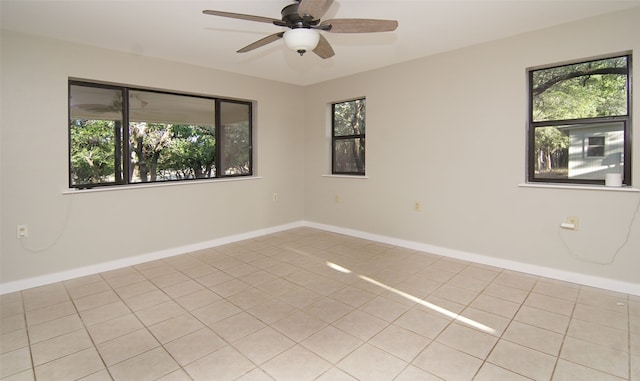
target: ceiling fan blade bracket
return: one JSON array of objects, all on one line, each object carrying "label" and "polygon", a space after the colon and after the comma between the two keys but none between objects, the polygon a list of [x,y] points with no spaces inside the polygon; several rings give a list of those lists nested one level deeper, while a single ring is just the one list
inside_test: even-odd
[{"label": "ceiling fan blade bracket", "polygon": [[309,28],[323,31],[329,31],[332,29],[332,25],[331,24],[327,24],[324,23],[317,25],[310,25]]}]

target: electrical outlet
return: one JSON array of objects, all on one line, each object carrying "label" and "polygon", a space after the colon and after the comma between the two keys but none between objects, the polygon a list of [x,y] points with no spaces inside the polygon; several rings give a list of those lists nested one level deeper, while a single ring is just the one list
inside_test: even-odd
[{"label": "electrical outlet", "polygon": [[414,210],[416,211],[420,211],[422,210],[422,206],[420,201],[414,201]]},{"label": "electrical outlet", "polygon": [[27,225],[17,225],[16,230],[16,238],[19,239],[27,238],[28,236],[28,230]]},{"label": "electrical outlet", "polygon": [[568,218],[567,216],[567,221],[569,224],[573,224],[574,227],[573,230],[578,230],[579,228],[579,221],[578,217],[573,216],[569,216]]},{"label": "electrical outlet", "polygon": [[337,193],[334,197],[334,202],[336,203],[340,203],[340,197]]},{"label": "electrical outlet", "polygon": [[277,193],[273,193],[272,197],[272,201],[275,202],[277,202],[279,199],[279,194]]}]

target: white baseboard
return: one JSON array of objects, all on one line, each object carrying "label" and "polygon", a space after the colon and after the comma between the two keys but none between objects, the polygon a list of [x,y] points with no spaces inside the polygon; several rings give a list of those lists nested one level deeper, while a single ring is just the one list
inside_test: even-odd
[{"label": "white baseboard", "polygon": [[305,221],[304,226],[350,236],[410,249],[437,255],[493,266],[534,275],[618,292],[640,296],[640,283],[627,282],[601,277],[519,262],[493,257],[422,243],[411,241],[344,228]]},{"label": "white baseboard", "polygon": [[240,234],[164,250],[122,259],[97,264],[60,272],[0,284],[0,295],[49,284],[104,272],[135,265],[142,263],[161,259],[215,247],[231,243],[288,230],[299,227],[304,226],[303,222],[292,223],[258,230]]},{"label": "white baseboard", "polygon": [[211,248],[231,243],[288,230],[299,227],[308,227],[354,237],[411,249],[428,253],[497,267],[598,288],[640,296],[640,284],[628,282],[529,264],[452,249],[418,242],[403,240],[391,237],[330,225],[321,224],[308,221],[299,221],[292,223],[263,229],[169,249],[128,258],[98,264],[46,275],[20,280],[0,284],[0,294],[4,294],[112,270],[160,259]]}]

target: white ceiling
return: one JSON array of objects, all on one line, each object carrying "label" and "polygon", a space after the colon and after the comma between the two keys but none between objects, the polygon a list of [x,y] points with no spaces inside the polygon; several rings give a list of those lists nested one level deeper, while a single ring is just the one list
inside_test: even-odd
[{"label": "white ceiling", "polygon": [[323,18],[377,18],[399,20],[399,27],[395,32],[363,34],[343,34],[323,32],[337,54],[326,61],[309,52],[302,57],[286,48],[281,40],[247,53],[239,54],[235,51],[261,38],[286,29],[269,24],[204,15],[201,10],[208,9],[262,16],[280,19],[280,9],[289,4],[289,0],[178,1],[162,0],[84,0],[68,1],[46,0],[0,0],[1,28],[142,55],[166,59],[294,84],[308,85],[413,59],[593,16],[639,6],[640,0],[605,0],[595,1],[573,0],[506,0],[496,1],[474,0],[402,0],[398,1],[354,0],[336,0]]}]

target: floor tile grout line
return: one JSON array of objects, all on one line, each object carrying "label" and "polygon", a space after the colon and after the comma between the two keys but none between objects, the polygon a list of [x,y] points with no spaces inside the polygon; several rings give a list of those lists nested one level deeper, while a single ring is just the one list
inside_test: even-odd
[{"label": "floor tile grout line", "polygon": [[[92,346],[92,348],[96,350],[104,368],[108,373],[107,367],[105,363],[97,349],[96,345],[88,331],[87,326],[77,307],[74,299],[70,293],[68,287],[63,280],[60,284],[64,289],[69,301],[73,307],[76,315],[82,324],[82,328],[71,332],[67,332],[54,337],[51,337],[42,341],[42,343],[71,333],[83,330],[88,336]],[[34,378],[37,380],[36,369],[38,366],[42,366],[86,350],[91,348],[84,348],[72,353],[68,353],[63,356],[52,359],[36,366],[33,357],[32,345],[30,343],[29,347],[29,351],[31,355]],[[85,377],[100,371],[101,370],[82,376]],[[82,295],[86,297],[91,295]],[[67,317],[72,315],[66,315]],[[33,345],[39,344],[37,343]],[[109,375],[111,377],[110,372]]]},{"label": "floor tile grout line", "polygon": [[[212,331],[219,339],[225,343],[225,346],[217,349],[210,353],[206,354],[201,357],[194,359],[189,363],[183,366],[175,357],[166,347],[165,345],[174,341],[178,340],[182,338],[186,335],[180,337],[166,343],[162,343],[153,333],[145,323],[141,321],[143,325],[152,336],[158,341],[159,345],[175,362],[180,370],[182,370],[188,377],[192,378],[190,374],[187,372],[186,367],[224,348],[225,347],[230,347],[237,351],[235,347],[223,337],[213,331],[209,325],[205,322],[201,320],[190,311],[185,309],[170,295],[168,295],[164,289],[155,283],[149,278],[146,275],[142,274],[148,281],[152,283],[155,287],[166,295],[169,299],[177,304],[184,309],[186,315],[188,314],[195,319],[200,322],[203,326]],[[197,282],[197,281],[174,266],[168,263],[163,259],[162,261],[173,268],[177,272],[179,272],[184,275],[188,278]],[[228,300],[224,297],[219,295],[222,299],[220,300]],[[132,311],[133,314],[139,319],[136,313]],[[226,318],[238,315],[240,312]],[[215,293],[213,290],[211,290],[205,286],[205,288]],[[253,363],[251,359],[247,359]],[[223,270],[217,269],[221,272]],[[161,323],[160,321],[155,324]],[[165,375],[160,377],[167,376]],[[165,319],[165,321],[169,319]],[[135,356],[139,356],[139,354]],[[243,355],[245,358],[247,357]],[[227,302],[231,303],[230,301]]]},{"label": "floor tile grout line", "polygon": [[[178,362],[157,338],[149,328],[139,317],[109,283],[100,272],[101,278],[119,298],[119,300],[129,311],[144,328],[145,331],[155,339],[158,344],[159,345],[137,354],[132,357],[122,360],[109,366],[108,367],[103,356],[93,338],[89,333],[88,327],[84,319],[80,318],[87,333],[107,372],[113,381],[114,378],[111,372],[111,367],[115,366],[136,357],[154,350],[159,347],[162,347],[172,358],[175,361],[179,368],[182,368]],[[129,267],[136,271],[147,280],[152,281],[148,278],[137,269],[132,266]],[[104,343],[126,336],[131,333],[112,338]],[[75,306],[75,302],[72,297],[71,299],[77,312],[77,306]],[[78,314],[80,317],[79,311]],[[165,375],[161,377],[167,376]]]},{"label": "floor tile grout line", "polygon": [[[87,334],[88,335],[95,350],[103,364],[106,371],[111,379],[114,380],[114,378],[110,368],[106,363],[102,353],[100,353],[98,345],[95,341],[93,337],[90,333],[89,329],[85,321],[82,317],[77,307],[75,300],[69,295],[74,306]],[[103,273],[98,273],[103,282],[108,285],[110,290],[116,295],[117,295],[120,302],[128,309],[130,313],[134,315],[138,321],[146,327],[138,318],[124,301],[117,293],[116,291],[102,274]],[[115,337],[110,340],[116,339]]]},{"label": "floor tile grout line", "polygon": [[[366,344],[373,345],[368,342],[372,339],[370,338],[366,341],[364,341],[350,352],[341,357],[336,363],[331,362],[331,360],[325,358],[320,354],[316,354],[330,363],[333,367],[337,367],[339,362],[348,357],[348,356],[364,346]],[[334,292],[330,294],[325,296],[327,298],[331,298],[331,296],[345,289],[350,286],[345,284],[341,289]],[[326,326],[331,326],[336,329],[340,330],[340,331],[350,335],[349,333],[344,331],[339,327],[334,326],[331,322]],[[386,322],[389,323],[372,337],[374,337],[392,324],[392,322]],[[354,311],[357,310],[369,314],[365,311],[361,310],[362,305],[366,304],[366,302],[358,307],[350,306],[354,307]],[[310,337],[314,335],[313,333],[311,336],[302,339],[296,344],[301,346],[306,347],[301,343]],[[396,356],[381,349],[386,353],[396,358]],[[408,362],[406,367],[410,366],[410,362]],[[404,360],[397,358],[402,361],[405,362]],[[359,338],[355,337],[356,339],[360,340]],[[315,333],[319,333],[322,329],[321,330]],[[347,372],[344,369],[343,371]],[[318,261],[321,262],[322,260]],[[323,274],[318,274],[321,275]]]},{"label": "floor tile grout line", "polygon": [[[620,331],[620,329],[600,324],[596,322],[592,322],[574,317],[575,310],[580,305],[595,309],[596,306],[580,303],[576,297],[576,299],[565,332],[563,336],[563,343],[557,357],[557,363],[561,360],[584,367],[588,368],[594,371],[603,373],[611,376],[618,377],[618,376],[607,371],[576,362],[568,359],[564,359],[561,357],[562,349],[567,338],[570,338],[586,342],[598,346],[602,346],[599,344],[583,338],[571,336],[569,335],[569,331],[574,320],[603,326],[604,328]],[[631,366],[630,362],[631,358],[631,353],[630,348],[626,351],[617,350],[613,348],[608,348],[614,351],[622,352],[626,352],[628,355],[629,364],[628,369],[628,375],[627,380],[631,380]],[[627,313],[627,325],[628,345],[630,345],[630,326],[629,328],[630,321],[629,316]],[[605,312],[620,314],[612,310],[607,309],[603,309]]]},{"label": "floor tile grout line", "polygon": [[20,296],[22,304],[23,316],[23,320],[25,328],[25,333],[27,337],[27,347],[29,351],[29,355],[31,366],[31,373],[35,381],[36,379],[36,368],[32,350],[31,349],[32,345],[31,340],[31,335],[29,331],[29,327],[27,317],[27,313],[26,304],[24,300],[24,295],[22,291],[20,291]]},{"label": "floor tile grout line", "polygon": [[574,313],[578,303],[577,302],[578,296],[576,296],[576,300],[573,302],[573,306],[571,312],[571,313],[568,317],[568,322],[566,327],[564,331],[562,340],[559,350],[558,348],[558,353],[555,359],[554,366],[551,374],[551,378],[554,377],[557,370],[558,365],[560,362],[562,352],[564,348],[566,339],[567,339],[568,333],[572,323]]},{"label": "floor tile grout line", "polygon": [[[513,317],[504,329],[501,334],[483,359],[480,365],[474,374],[472,379],[476,377],[480,372],[484,366],[493,351],[510,325],[513,320]],[[499,274],[504,273],[501,270],[492,280],[492,281],[485,286],[478,294],[474,299],[467,304],[461,313],[465,310],[470,307],[473,302],[482,294],[493,281],[498,278]],[[513,316],[518,312],[522,305],[522,302]]]},{"label": "floor tile grout line", "polygon": [[632,345],[631,326],[630,303],[629,304],[630,299],[628,293],[626,302],[627,320],[627,342],[628,364],[628,369],[627,378],[631,381],[632,373],[632,350],[631,343]]},{"label": "floor tile grout line", "polygon": [[[507,331],[515,319],[518,313],[522,308],[525,304],[526,300],[530,297],[531,294],[535,294],[535,287],[540,281],[539,277],[528,292],[527,295],[520,304],[518,309],[505,329],[499,340],[502,340],[504,335]],[[560,351],[560,347],[558,350],[558,354],[553,357],[555,357],[554,361],[554,365],[549,376],[550,381],[553,377],[559,356]],[[514,343],[533,350],[537,350],[534,348],[530,348],[522,344]],[[524,377],[531,378],[525,375],[521,375]],[[507,341],[512,342],[511,340],[505,339]],[[568,323],[566,328],[568,330]],[[575,302],[574,307],[575,309]],[[537,327],[540,328],[542,327]],[[564,337],[563,340],[564,342]]]},{"label": "floor tile grout line", "polygon": [[[234,302],[228,299],[228,298],[239,293],[231,295],[230,295],[226,297],[222,297],[222,300],[224,300],[230,303],[240,309],[240,312],[237,313],[231,316],[225,318],[221,320],[221,321],[225,320],[234,316],[236,316],[244,312],[250,314],[248,315],[254,316],[249,313],[242,307],[233,303]],[[226,339],[223,337],[219,335],[212,330],[214,334],[220,338],[221,340],[225,342],[226,346],[228,346],[232,348],[242,354],[239,350],[234,344],[234,342],[230,342]],[[247,358],[254,366],[253,370],[254,369],[259,369],[268,374],[265,370],[261,368],[261,364],[257,364],[251,359],[247,357],[243,354],[243,357]],[[222,269],[217,268],[218,271],[221,271],[235,279],[240,281],[243,282],[242,280],[238,279],[238,277],[232,274],[230,274],[226,272]],[[206,327],[211,330],[211,328],[209,325],[202,321],[198,319],[195,315],[191,314],[191,311],[188,311],[191,315],[192,316],[199,321]],[[262,322],[267,327],[271,327],[272,324],[268,324],[257,317],[253,316],[255,318]],[[199,359],[196,359],[189,363],[184,365],[187,366],[199,360]],[[300,343],[295,341],[296,340],[292,340],[295,344],[292,346],[299,345],[300,345]],[[284,353],[284,351],[272,356],[274,357],[271,358],[274,358],[278,356],[282,353]],[[247,285],[250,287],[257,290],[257,288],[252,285]],[[234,341],[238,342],[243,338],[247,337],[248,335]],[[301,311],[300,309],[295,306],[291,306],[294,307],[296,310]],[[185,275],[191,279],[196,280],[191,277],[185,274]],[[200,359],[205,357],[211,354],[211,353],[206,355],[200,358]],[[182,365],[180,365],[182,369],[186,372],[186,371]],[[214,353],[218,351],[223,348],[218,349],[212,353]],[[266,360],[264,363],[265,363],[271,360]],[[289,348],[284,350],[285,351],[291,349]],[[174,300],[170,295],[169,297],[173,300]],[[215,269],[215,266],[211,266],[214,267]],[[177,361],[176,362],[179,364]]]},{"label": "floor tile grout line", "polygon": [[[263,362],[263,364],[265,364],[277,357],[291,348],[296,346],[297,345],[298,345],[308,350],[310,350],[311,349],[305,347],[302,343],[305,340],[329,326],[333,326],[329,322],[325,327],[314,333],[297,341],[290,337],[288,338],[294,342],[293,346],[275,355],[270,359]],[[324,358],[325,357],[321,355],[316,353],[312,350],[310,351],[313,352],[313,353],[328,362],[328,363],[332,365],[326,371],[321,374],[323,374],[331,370],[332,368],[337,367],[337,363],[334,363],[328,359]],[[286,319],[286,317],[283,317],[283,318],[276,321],[267,326],[271,327],[272,329],[276,329],[275,328],[271,326],[281,320]],[[293,307],[299,312],[307,313],[302,309],[301,309],[296,306],[291,306]],[[262,364],[258,365],[257,366],[257,367],[267,374],[270,374],[264,369],[261,368]],[[335,293],[335,292],[328,295],[323,295],[323,298],[331,298],[329,297]],[[363,342],[363,343],[353,350],[351,353],[359,348],[365,344],[365,342]],[[342,359],[346,358],[349,354],[347,354],[341,358],[338,362]],[[345,285],[344,287],[339,290],[341,290],[345,289],[349,285]],[[280,279],[284,279],[284,276],[279,276]],[[299,268],[299,270],[307,270],[305,269]],[[280,333],[285,335],[286,336],[287,335],[281,332]],[[336,327],[335,327],[333,328],[340,329]],[[276,331],[278,331],[277,328]],[[294,284],[296,283],[291,283]]]},{"label": "floor tile grout line", "polygon": [[[495,280],[502,271],[501,271],[484,287],[483,287],[481,291],[476,292],[477,295],[467,303],[459,314],[456,315],[461,316],[468,307],[469,309],[471,305],[477,299],[488,286],[492,282]],[[477,370],[473,374],[472,379],[476,377],[484,365],[487,359],[499,341],[500,337],[493,346],[484,359],[480,359],[481,363]],[[428,348],[432,343],[437,341],[438,337],[449,327],[453,325],[456,319],[452,319],[436,336],[432,341],[422,352]],[[452,347],[444,343],[438,342],[441,346],[442,345],[446,346],[452,349],[471,356],[477,358],[477,357],[460,350]],[[448,281],[442,284],[448,284]],[[417,358],[420,354],[415,357]],[[458,274],[462,272],[461,270]]]},{"label": "floor tile grout line", "polygon": [[[413,362],[417,358],[430,346],[436,341],[440,334],[446,330],[450,326],[454,323],[455,319],[451,319],[433,339],[426,337],[430,342],[419,352],[414,356],[412,360],[407,362],[407,364],[403,370],[409,367]],[[396,321],[413,309],[418,308],[418,303],[416,303],[402,314],[395,319],[394,321],[389,323],[383,330],[390,326]],[[420,300],[426,301],[425,300],[429,295],[433,295],[433,291]],[[393,354],[388,352],[381,348],[379,348],[390,355],[398,358]],[[447,282],[443,282],[434,292],[445,284]],[[462,269],[455,273],[456,275],[462,272],[465,269]],[[367,344],[371,339],[371,337],[368,341],[361,345]],[[416,332],[418,335],[422,336],[421,334]],[[381,331],[376,334],[379,334],[382,330]],[[403,373],[401,371],[399,374]],[[342,357],[346,358],[347,356]],[[399,360],[406,361],[401,359]],[[456,350],[458,349],[452,348]],[[362,311],[365,312],[367,311]],[[372,345],[374,344],[369,344]]]},{"label": "floor tile grout line", "polygon": [[[137,314],[127,305],[131,312],[145,328],[150,335],[158,342],[159,346],[163,348],[163,349],[175,362],[179,369],[180,369],[191,378],[190,374],[186,371],[185,367],[211,354],[216,352],[224,347],[219,348],[211,353],[203,355],[202,357],[195,359],[189,363],[183,366],[166,347],[165,345],[169,343],[184,337],[182,336],[173,340],[163,344],[153,333],[145,323],[141,321]],[[147,277],[146,275],[142,273],[137,269],[134,268],[134,270],[138,271],[144,278],[153,284],[156,288],[162,292],[172,301],[178,304],[181,308],[185,308],[179,304],[173,297],[169,295],[157,284],[153,282],[152,278]],[[210,330],[211,330],[211,327],[201,320],[190,311],[185,309],[185,314],[189,315],[201,323],[205,327]],[[178,272],[184,275],[191,280],[197,281],[190,276],[186,274],[182,271],[169,263],[165,263],[167,262],[163,260],[161,261],[171,267]],[[221,340],[226,344],[224,345],[234,348],[234,350],[238,350],[234,346],[223,337],[217,334],[212,330],[213,333]],[[154,347],[142,353],[138,354],[134,357],[140,356],[140,355],[148,352],[159,347]],[[127,359],[120,361],[119,363],[129,360]],[[228,300],[221,296],[222,300]],[[155,324],[161,323],[160,321]],[[209,289],[206,286],[205,289]],[[170,320],[166,319],[162,321]],[[231,315],[236,316],[237,314]],[[154,307],[151,306],[147,308]],[[257,368],[257,364],[253,363],[255,364]],[[165,375],[160,377],[167,376]],[[114,364],[114,366],[118,364]],[[251,361],[250,359],[247,360]]]}]

